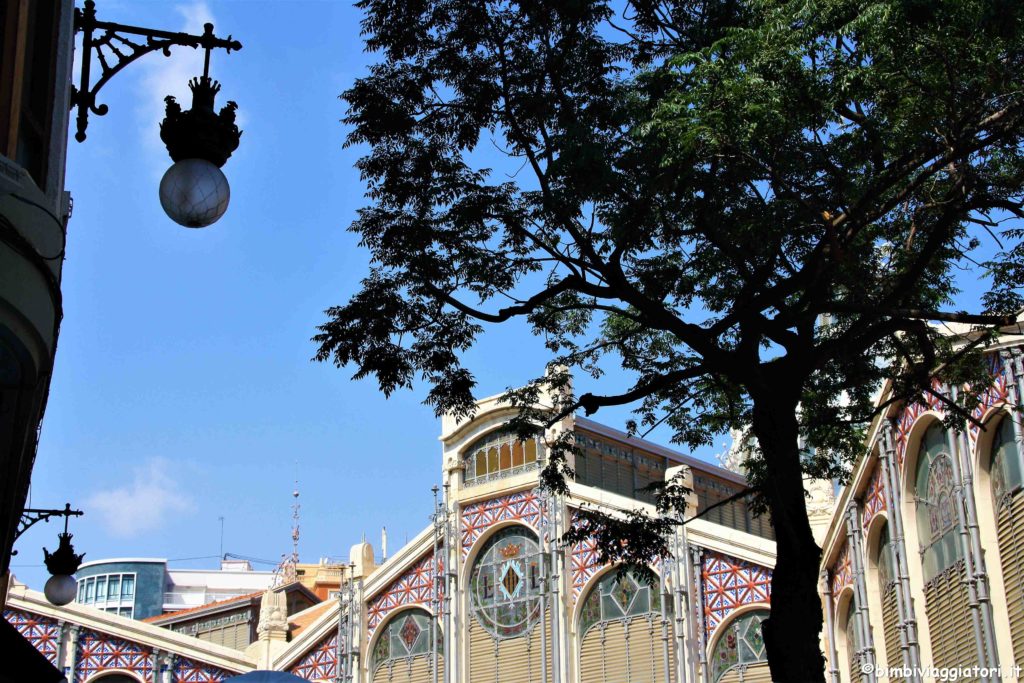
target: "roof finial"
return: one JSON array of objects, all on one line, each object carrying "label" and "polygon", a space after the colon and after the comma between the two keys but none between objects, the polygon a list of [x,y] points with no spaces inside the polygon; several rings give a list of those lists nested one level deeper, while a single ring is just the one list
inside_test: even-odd
[{"label": "roof finial", "polygon": [[300,535],[300,518],[299,487],[298,479],[296,479],[293,494],[294,501],[292,507],[292,518],[293,522],[292,535],[293,548],[292,555],[292,559],[293,563],[297,563],[299,559],[298,550],[298,546]]},{"label": "roof finial", "polygon": [[297,580],[297,571],[296,566],[299,561],[298,547],[300,536],[300,522],[299,483],[296,476],[295,485],[292,494],[293,498],[292,511],[292,529],[291,533],[292,545],[292,552],[290,556],[282,555],[280,563],[275,571],[274,586],[288,585]]}]

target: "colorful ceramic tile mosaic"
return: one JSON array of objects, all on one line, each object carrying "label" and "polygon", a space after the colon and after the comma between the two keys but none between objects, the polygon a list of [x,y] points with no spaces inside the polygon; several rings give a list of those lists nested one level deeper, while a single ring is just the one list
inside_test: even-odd
[{"label": "colorful ceramic tile mosaic", "polygon": [[[939,399],[933,393],[928,393],[921,397],[922,401],[907,405],[903,408],[897,421],[895,433],[895,446],[898,464],[902,467],[908,438],[911,431],[918,418],[925,412],[930,410],[942,413],[943,407]],[[937,380],[933,380],[933,390],[939,393],[942,389],[942,385]]]},{"label": "colorful ceramic tile mosaic", "polygon": [[239,674],[189,658],[179,656],[175,658],[174,669],[175,683],[218,683]]},{"label": "colorful ceramic tile mosaic", "polygon": [[511,494],[488,500],[470,504],[463,508],[461,515],[462,539],[462,555],[464,560],[474,542],[491,526],[497,522],[514,520],[526,523],[539,533],[543,516],[539,497],[535,491],[531,490]]},{"label": "colorful ceramic tile mosaic", "polygon": [[853,584],[852,569],[851,559],[849,555],[849,545],[845,543],[833,566],[830,570],[830,587],[833,598],[838,603],[837,598],[843,589]]},{"label": "colorful ceramic tile mosaic", "polygon": [[876,515],[886,509],[886,500],[884,483],[882,479],[881,468],[876,460],[874,467],[864,498],[862,526],[866,531],[871,522]]},{"label": "colorful ceramic tile mosaic", "polygon": [[[573,597],[578,598],[585,585],[601,567],[598,558],[599,554],[597,550],[596,543],[593,539],[588,539],[573,546],[571,554],[571,568],[573,592]],[[575,525],[578,514],[577,509],[571,509],[571,524]]]},{"label": "colorful ceramic tile mosaic", "polygon": [[293,675],[308,681],[334,681],[337,674],[337,654],[338,636],[335,632],[326,636],[295,664],[290,670]]},{"label": "colorful ceramic tile mosaic", "polygon": [[15,629],[52,663],[56,665],[60,638],[60,627],[56,620],[18,610],[4,610],[4,616]]},{"label": "colorful ceramic tile mosaic", "polygon": [[[998,354],[989,354],[989,369],[994,377],[994,381],[980,398],[980,403],[971,414],[976,420],[980,421],[990,409],[996,406],[1010,402],[1007,377],[1004,371],[1004,366]],[[970,421],[968,428],[968,435],[972,445],[976,444],[980,433],[980,426]]]},{"label": "colorful ceramic tile mosaic", "polygon": [[[367,609],[367,618],[368,634],[372,634],[375,629],[392,610],[403,605],[419,604],[429,607],[431,599],[431,576],[433,569],[433,555],[431,551],[386,588],[369,601]],[[437,570],[439,574],[444,574],[443,555]],[[443,599],[443,585],[441,591]]]},{"label": "colorful ceramic tile mosaic", "polygon": [[113,670],[127,671],[140,676],[145,680],[151,680],[152,672],[152,648],[109,635],[83,629],[79,636],[75,678],[77,682],[82,683],[91,676],[104,671]]},{"label": "colorful ceramic tile mosaic", "polygon": [[705,550],[703,554],[701,574],[706,635],[709,641],[715,630],[734,610],[742,606],[757,603],[767,604],[770,600],[772,572],[769,568],[713,551]]}]

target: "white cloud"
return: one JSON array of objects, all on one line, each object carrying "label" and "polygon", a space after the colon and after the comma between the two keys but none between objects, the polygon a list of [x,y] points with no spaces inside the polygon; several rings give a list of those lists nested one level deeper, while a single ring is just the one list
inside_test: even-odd
[{"label": "white cloud", "polygon": [[183,513],[191,509],[192,503],[174,474],[171,461],[154,456],[134,468],[131,484],[98,492],[87,498],[86,508],[91,513],[95,513],[112,535],[123,538],[132,537],[159,528],[168,516]]},{"label": "white cloud", "polygon": [[[203,73],[204,50],[187,47],[172,47],[170,58],[159,52],[148,55],[137,63],[143,68],[141,83],[139,114],[143,144],[152,150],[161,152],[153,156],[160,159],[158,172],[161,176],[170,164],[163,144],[159,137],[159,124],[165,116],[165,97],[172,94],[185,110],[191,106],[191,92],[188,87],[188,80]],[[181,31],[197,35],[203,34],[205,23],[213,23],[217,33],[217,23],[207,3],[200,0],[184,5],[178,5],[174,8],[181,19],[177,26],[160,27],[168,30]],[[223,51],[219,50],[214,53],[214,59],[222,55]],[[211,74],[216,79],[216,71],[211,67]]]}]

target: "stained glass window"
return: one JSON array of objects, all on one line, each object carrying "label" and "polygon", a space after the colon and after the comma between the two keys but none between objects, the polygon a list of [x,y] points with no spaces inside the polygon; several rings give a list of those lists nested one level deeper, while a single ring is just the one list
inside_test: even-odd
[{"label": "stained glass window", "polygon": [[878,572],[879,587],[884,592],[891,582],[895,581],[894,560],[893,549],[887,523],[883,525],[877,545],[877,553],[875,559]]},{"label": "stained glass window", "polygon": [[581,612],[580,630],[581,638],[592,627],[600,623],[653,613],[660,613],[661,603],[659,583],[656,577],[651,584],[631,572],[621,575],[616,571],[612,571],[604,576],[591,590],[584,602]]},{"label": "stained glass window", "polygon": [[859,656],[860,641],[856,625],[856,610],[854,601],[851,600],[848,607],[845,632],[847,653],[850,676],[852,680],[861,670],[858,664]]},{"label": "stained glass window", "polygon": [[465,458],[464,479],[465,484],[472,484],[520,473],[537,467],[539,460],[543,460],[543,447],[538,436],[524,441],[517,440],[515,432],[510,429],[502,429],[484,436],[467,449]]},{"label": "stained glass window", "polygon": [[470,589],[474,615],[480,625],[497,638],[514,638],[527,632],[538,622],[540,615],[540,597],[542,585],[542,555],[536,536],[524,527],[509,527],[498,532],[486,542],[472,570]]},{"label": "stained glass window", "polygon": [[1011,418],[1005,417],[999,424],[992,446],[992,459],[990,469],[990,476],[993,499],[997,507],[1007,501],[1008,494],[1012,493],[1021,486],[1021,480],[1020,459]]},{"label": "stained glass window", "polygon": [[[429,613],[424,610],[416,608],[400,613],[385,624],[384,630],[378,638],[374,646],[371,658],[371,670],[375,671],[381,665],[393,660],[404,659],[430,653],[430,634],[432,618]],[[437,636],[440,642],[440,630]]]},{"label": "stained glass window", "polygon": [[922,551],[924,577],[926,582],[961,558],[961,547],[958,535],[959,525],[954,494],[953,467],[945,431],[940,423],[936,423],[925,432],[919,452],[916,477],[916,511],[918,535]]},{"label": "stained glass window", "polygon": [[767,610],[756,610],[746,613],[723,626],[711,657],[712,682],[716,682],[731,669],[741,665],[746,666],[767,660],[761,625],[769,614]]}]

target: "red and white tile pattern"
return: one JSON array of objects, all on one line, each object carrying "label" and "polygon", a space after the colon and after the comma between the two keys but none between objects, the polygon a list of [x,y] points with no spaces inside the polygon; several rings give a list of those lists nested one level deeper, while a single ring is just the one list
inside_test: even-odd
[{"label": "red and white tile pattern", "polygon": [[[571,554],[571,568],[573,592],[573,597],[578,599],[585,585],[601,567],[596,542],[591,538],[573,546]],[[575,525],[578,514],[577,510],[571,509],[571,524]]]},{"label": "red and white tile pattern", "polygon": [[136,674],[146,680],[152,680],[152,648],[110,635],[89,630],[83,630],[79,636],[78,656],[76,665],[75,678],[79,683],[98,673],[113,670],[127,671]]},{"label": "red and white tile pattern", "polygon": [[709,641],[716,629],[736,609],[745,605],[757,603],[768,603],[770,600],[772,572],[769,568],[713,551],[705,550],[703,555],[701,577],[706,632]]},{"label": "red and white tile pattern", "polygon": [[525,523],[539,533],[543,516],[542,506],[536,491],[530,490],[515,493],[488,500],[470,504],[463,508],[461,515],[462,547],[462,557],[466,558],[472,545],[489,527],[498,522],[513,520]]},{"label": "red and white tile pattern", "polygon": [[[940,400],[933,393],[927,393],[921,397],[921,401],[905,406],[897,420],[895,435],[895,446],[898,464],[902,467],[908,440],[911,431],[918,418],[927,411],[931,410],[943,413],[943,407]],[[937,380],[933,380],[933,390],[940,393],[943,387]]]},{"label": "red and white tile pattern", "polygon": [[881,468],[877,460],[874,466],[874,470],[872,474],[865,494],[863,512],[862,526],[866,531],[870,523],[878,513],[886,509],[886,500],[884,484],[882,477]]},{"label": "red and white tile pattern", "polygon": [[[990,371],[995,379],[982,396],[979,404],[971,414],[979,422],[992,407],[1010,402],[1006,373],[1004,375],[1004,366],[998,354],[990,354],[988,358]],[[973,422],[969,422],[968,435],[972,446],[976,445],[981,429]]]},{"label": "red and white tile pattern", "polygon": [[179,656],[175,659],[174,670],[174,683],[219,683],[224,680],[239,675],[239,674],[193,659]]},{"label": "red and white tile pattern", "polygon": [[325,637],[295,664],[290,671],[293,675],[308,681],[326,681],[333,682],[337,674],[337,654],[338,636],[336,632]]},{"label": "red and white tile pattern", "polygon": [[22,611],[9,609],[4,611],[4,616],[10,624],[14,626],[23,637],[27,640],[52,663],[56,665],[60,638],[60,627],[56,620]]},{"label": "red and white tile pattern", "polygon": [[853,585],[852,567],[851,560],[849,553],[849,544],[845,543],[830,571],[830,588],[833,598],[836,599],[845,588]]},{"label": "red and white tile pattern", "polygon": [[[376,628],[392,610],[400,606],[417,604],[429,607],[431,598],[431,581],[433,569],[433,555],[431,551],[386,588],[369,601],[367,608],[367,618],[368,634],[372,634]],[[437,572],[443,575],[444,569],[443,555],[438,564]]]}]

